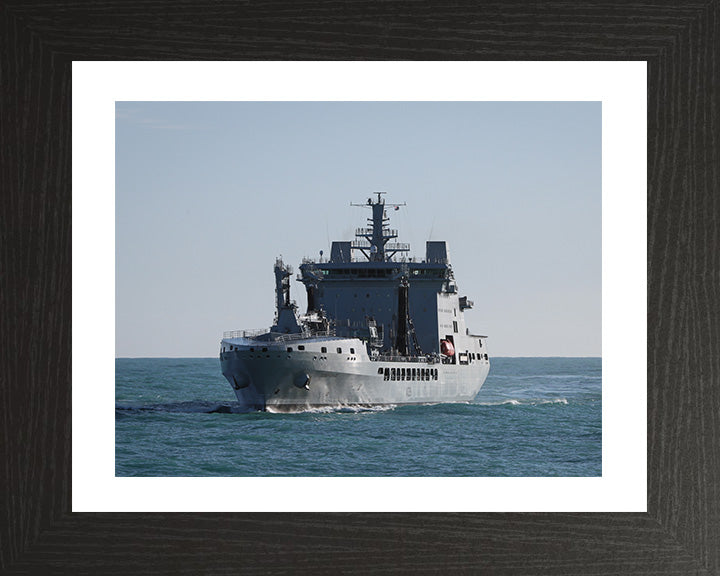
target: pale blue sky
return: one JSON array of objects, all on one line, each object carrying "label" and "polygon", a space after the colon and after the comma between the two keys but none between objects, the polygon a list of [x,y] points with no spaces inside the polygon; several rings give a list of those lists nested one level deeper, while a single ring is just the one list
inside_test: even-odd
[{"label": "pale blue sky", "polygon": [[[399,241],[411,243],[412,254],[423,257],[426,239],[447,240],[460,292],[476,302],[466,317],[470,331],[489,335],[489,353],[498,356],[601,356],[601,104],[597,102],[440,102],[279,102],[275,103],[175,102],[118,102],[116,106],[116,356],[216,356],[223,330],[267,327],[272,323],[274,300],[273,263],[278,254],[297,269],[302,257],[329,253],[329,241],[353,239],[353,229],[366,223],[367,211],[348,204],[365,201],[375,189],[387,191],[387,202],[407,202],[408,207],[390,213],[391,227],[399,229]],[[305,310],[304,286],[293,280],[292,296]]]}]

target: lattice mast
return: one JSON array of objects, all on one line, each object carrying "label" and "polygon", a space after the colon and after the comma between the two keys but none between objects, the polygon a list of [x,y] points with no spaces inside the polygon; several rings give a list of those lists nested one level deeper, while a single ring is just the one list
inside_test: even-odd
[{"label": "lattice mast", "polygon": [[384,192],[375,192],[377,196],[377,202],[369,197],[366,204],[357,204],[351,203],[351,206],[368,207],[372,208],[372,218],[368,218],[368,224],[372,224],[372,228],[357,228],[355,235],[357,239],[351,244],[351,249],[360,252],[371,262],[381,262],[390,261],[397,252],[409,252],[409,245],[395,242],[389,243],[390,240],[397,238],[397,231],[388,227],[389,218],[385,209],[389,206],[396,209],[407,204],[386,204],[381,196]]}]

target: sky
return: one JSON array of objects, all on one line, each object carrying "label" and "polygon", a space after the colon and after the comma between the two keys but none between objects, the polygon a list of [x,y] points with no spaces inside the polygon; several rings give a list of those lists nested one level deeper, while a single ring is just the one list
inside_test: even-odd
[{"label": "sky", "polygon": [[[490,356],[601,356],[601,102],[116,102],[116,357],[215,357],[225,330],[268,328],[274,313],[274,260],[279,255],[297,270],[302,258],[328,254],[332,240],[353,240],[355,227],[365,226],[369,211],[349,204],[366,202],[375,190],[386,191],[386,202],[408,205],[390,213],[390,226],[399,230],[399,241],[411,244],[411,254],[423,258],[426,240],[446,240],[460,293],[476,303],[465,315],[471,333],[487,334]],[[290,294],[304,312],[306,303],[303,284],[293,281]]]}]

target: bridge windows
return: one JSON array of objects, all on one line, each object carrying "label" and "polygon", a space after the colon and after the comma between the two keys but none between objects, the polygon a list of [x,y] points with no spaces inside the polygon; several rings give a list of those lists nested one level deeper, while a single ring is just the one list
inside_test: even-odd
[{"label": "bridge windows", "polygon": [[337,353],[340,354],[342,354],[342,348],[340,347],[337,348]]},{"label": "bridge windows", "polygon": [[303,345],[298,345],[298,350],[302,351],[305,350],[305,346]]},{"label": "bridge windows", "polygon": [[327,348],[325,347],[321,347],[321,353],[327,353]]}]

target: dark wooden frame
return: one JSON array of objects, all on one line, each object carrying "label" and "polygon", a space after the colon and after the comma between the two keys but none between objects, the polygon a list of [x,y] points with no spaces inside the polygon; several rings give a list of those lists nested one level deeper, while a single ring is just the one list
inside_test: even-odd
[{"label": "dark wooden frame", "polygon": [[[719,0],[667,3],[656,0],[589,2],[374,2],[358,3],[182,1],[170,3],[114,0],[96,4],[8,0],[0,8],[0,342],[0,571],[13,574],[312,573],[434,572],[496,574],[720,574],[720,238]],[[71,513],[71,64],[72,60],[225,59],[644,60],[648,62],[648,513],[560,514],[101,514]]]}]

